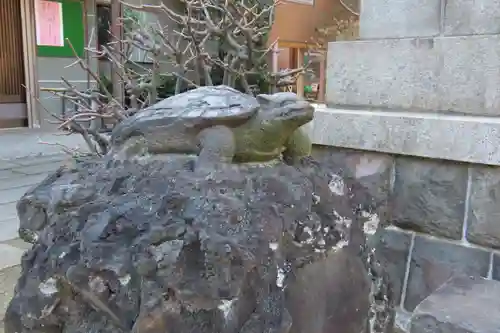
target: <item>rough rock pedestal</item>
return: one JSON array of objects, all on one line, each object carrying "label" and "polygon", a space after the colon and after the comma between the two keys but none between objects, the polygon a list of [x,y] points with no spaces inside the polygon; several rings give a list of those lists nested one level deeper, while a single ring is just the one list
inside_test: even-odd
[{"label": "rough rock pedestal", "polygon": [[18,204],[22,235],[35,243],[22,259],[22,274],[5,317],[5,333],[159,332],[242,333],[360,333],[367,327],[370,304],[370,282],[363,259],[364,237],[361,224],[352,213],[348,191],[338,191],[338,184],[315,162],[307,158],[297,168],[279,163],[272,165],[226,165],[213,169],[193,169],[190,157],[158,161],[147,156],[133,161],[117,162],[87,161],[63,167],[25,195]]}]

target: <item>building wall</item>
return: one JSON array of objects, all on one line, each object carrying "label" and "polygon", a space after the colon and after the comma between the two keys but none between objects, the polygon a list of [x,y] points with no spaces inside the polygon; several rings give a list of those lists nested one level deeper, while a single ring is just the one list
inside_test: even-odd
[{"label": "building wall", "polygon": [[344,164],[354,177],[359,179],[387,206],[385,219],[393,226],[379,235],[377,250],[389,271],[404,310],[411,311],[454,273],[462,273],[500,280],[500,209],[498,203],[500,187],[500,95],[498,43],[500,36],[498,1],[427,0],[415,2],[411,0],[364,0],[361,10],[359,41],[329,43],[326,97],[327,107],[318,111],[311,133],[314,142],[324,147],[315,152],[328,163]]},{"label": "building wall", "polygon": [[[38,84],[40,88],[61,88],[66,87],[60,77],[67,79],[76,89],[83,90],[87,90],[90,84],[87,78],[87,74],[81,68],[74,66],[65,68],[75,62],[77,58],[59,58],[37,57],[36,62],[36,67],[38,79]],[[63,112],[63,100],[49,92],[39,91],[39,99],[41,104],[38,108],[42,128],[52,128],[55,126],[48,121],[56,121],[47,111],[60,116]],[[66,103],[66,111],[72,110],[72,103]]]},{"label": "building wall", "polygon": [[311,41],[311,37],[317,36],[315,29],[331,25],[334,21],[334,16],[338,18],[347,17],[348,13],[340,4],[338,0],[314,0],[314,5],[300,3],[289,1],[284,1],[276,7],[275,20],[270,36],[270,40],[273,41],[279,38],[280,41],[303,43]]},{"label": "building wall", "polygon": [[[38,80],[38,88],[60,88],[65,87],[61,77],[69,81],[76,89],[85,90],[95,86],[95,81],[90,78],[87,72],[77,65],[69,66],[74,63],[77,59],[73,57],[66,57],[62,58],[56,57],[43,57],[37,56],[35,63],[36,76]],[[63,103],[63,100],[49,92],[39,91],[38,94],[41,105],[35,106],[40,120],[40,126],[43,128],[53,128],[56,126],[50,122],[56,120],[48,112],[59,115],[65,112],[70,112],[74,109],[73,104],[69,102]],[[87,26],[86,31],[88,46],[96,46],[95,19],[94,15],[95,9],[95,0],[84,0],[87,16],[81,19],[85,19]],[[89,59],[89,66],[95,70],[97,69],[97,59]]]},{"label": "building wall", "polygon": [[278,68],[281,69],[289,68],[291,63],[290,50],[289,48],[281,48],[279,49],[278,60]]},{"label": "building wall", "polygon": [[23,86],[25,83],[24,58],[22,24],[22,4],[20,0],[8,0],[2,2],[0,9],[0,19],[3,23],[0,29],[0,128],[15,127],[20,127],[25,126],[27,118],[26,98]]}]

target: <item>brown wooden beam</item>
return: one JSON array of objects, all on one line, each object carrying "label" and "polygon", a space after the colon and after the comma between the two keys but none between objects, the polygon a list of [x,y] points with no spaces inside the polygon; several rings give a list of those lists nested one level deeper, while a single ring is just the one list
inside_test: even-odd
[{"label": "brown wooden beam", "polygon": [[[123,30],[122,26],[119,22],[119,18],[122,17],[123,10],[121,2],[118,0],[111,0],[111,32],[114,37],[121,41],[123,38]],[[124,86],[119,74],[116,64],[113,63],[111,71],[112,75],[113,93],[116,100],[123,105],[124,101]],[[116,44],[113,46],[119,50],[117,50],[120,54],[123,49],[122,42]],[[119,57],[116,58],[120,59]]]}]

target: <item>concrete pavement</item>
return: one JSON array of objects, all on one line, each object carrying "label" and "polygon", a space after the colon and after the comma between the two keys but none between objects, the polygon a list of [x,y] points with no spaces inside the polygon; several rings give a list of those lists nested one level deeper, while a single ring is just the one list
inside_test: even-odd
[{"label": "concrete pavement", "polygon": [[21,272],[20,259],[25,250],[27,250],[31,245],[24,242],[18,239],[6,241],[0,243],[0,288],[0,333],[3,333],[3,320],[5,311],[13,294],[14,289]]},{"label": "concrete pavement", "polygon": [[62,133],[50,132],[38,129],[7,129],[5,130],[0,130],[0,160],[22,159],[31,156],[46,156],[50,155],[61,154],[62,150],[62,145],[73,149],[78,148],[85,149],[85,145],[82,139],[79,135],[59,135]]},{"label": "concrete pavement", "polygon": [[67,147],[71,149],[86,148],[80,136],[75,135],[67,136],[60,136],[55,133],[32,129],[22,129],[20,130],[0,130],[0,242],[11,239],[17,238],[17,221],[16,202],[28,189],[37,184],[49,174],[57,169],[70,156],[63,152],[62,148]]},{"label": "concrete pavement", "polygon": [[65,162],[63,161],[68,158],[66,155],[59,154],[57,155],[27,157],[14,160],[0,160],[0,242],[18,237],[17,232],[18,225],[16,208],[16,204],[18,200],[24,193],[44,179],[49,173],[54,171]]},{"label": "concrete pavement", "polygon": [[0,333],[4,333],[3,326],[3,322],[4,314],[9,302],[13,295],[13,289],[15,285],[20,274],[21,269],[19,265],[11,268],[0,271]]}]

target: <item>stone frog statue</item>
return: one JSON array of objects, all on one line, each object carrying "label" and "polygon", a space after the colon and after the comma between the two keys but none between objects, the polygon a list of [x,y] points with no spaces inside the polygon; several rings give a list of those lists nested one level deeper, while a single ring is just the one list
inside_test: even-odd
[{"label": "stone frog statue", "polygon": [[148,154],[198,154],[197,164],[205,162],[247,163],[252,162],[266,162],[282,157],[285,161],[292,163],[305,156],[310,155],[311,143],[306,133],[300,127],[313,119],[315,107],[292,93],[278,93],[270,95],[261,94],[256,97],[242,93],[228,86],[204,86],[166,99],[151,106],[118,124],[112,131],[110,156],[120,159],[127,159],[134,155]]}]

